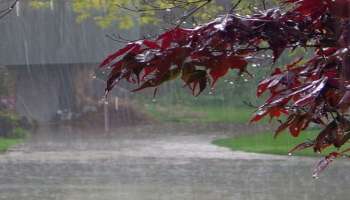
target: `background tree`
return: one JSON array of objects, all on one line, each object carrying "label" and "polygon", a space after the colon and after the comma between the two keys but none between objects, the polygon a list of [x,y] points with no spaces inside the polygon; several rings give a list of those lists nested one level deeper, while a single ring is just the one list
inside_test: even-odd
[{"label": "background tree", "polygon": [[[252,14],[243,16],[235,12],[242,0],[235,3],[228,13],[208,23],[189,29],[181,28],[182,21],[188,19],[193,13],[189,11],[174,28],[160,35],[153,40],[146,39],[133,42],[109,56],[101,63],[101,67],[107,67],[110,71],[106,91],[110,91],[119,81],[124,80],[139,86],[132,91],[138,91],[150,87],[157,88],[167,81],[181,78],[186,86],[197,96],[208,87],[213,88],[218,80],[233,69],[238,70],[239,74],[251,74],[247,69],[248,64],[253,57],[265,52],[271,52],[275,63],[284,51],[294,51],[299,48],[308,49],[314,53],[311,58],[298,57],[288,65],[276,67],[271,76],[261,81],[257,90],[257,97],[269,92],[269,97],[257,111],[251,121],[256,122],[267,116],[278,119],[281,115],[287,115],[286,120],[282,122],[276,131],[275,137],[287,128],[291,135],[296,137],[312,123],[320,125],[324,128],[315,139],[303,143],[293,148],[291,152],[307,148],[313,148],[315,152],[320,152],[332,145],[339,148],[339,151],[331,153],[319,162],[314,172],[315,177],[337,157],[345,156],[349,149],[340,149],[350,139],[350,123],[347,112],[350,105],[350,64],[349,43],[350,25],[349,18],[350,0],[282,0],[280,8],[264,10],[253,10]],[[192,11],[197,11],[212,1],[200,1],[202,4]]]},{"label": "background tree", "polygon": [[[81,21],[89,19],[96,20],[97,24],[104,28],[112,26],[117,26],[118,28],[127,29],[131,28],[135,25],[161,25],[167,27],[175,26],[176,20],[182,21],[181,17],[187,15],[192,12],[191,17],[184,21],[190,26],[198,23],[207,21],[220,14],[226,13],[238,2],[235,0],[190,0],[186,1],[170,0],[72,0],[72,8],[77,14],[77,21]],[[260,0],[244,0],[239,5],[239,9],[241,13],[246,14],[252,12],[257,6],[261,8],[265,7],[267,8],[276,5],[276,0],[269,0],[264,3]],[[30,3],[34,8],[49,8],[50,4],[54,4],[56,0],[31,0]],[[200,6],[206,12],[193,12]]]}]

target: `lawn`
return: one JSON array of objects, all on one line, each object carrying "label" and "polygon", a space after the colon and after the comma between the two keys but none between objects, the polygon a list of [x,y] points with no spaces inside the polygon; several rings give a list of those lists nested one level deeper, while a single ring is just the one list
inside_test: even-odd
[{"label": "lawn", "polygon": [[218,106],[193,106],[171,105],[167,105],[167,106],[155,104],[148,104],[146,107],[146,112],[154,118],[160,121],[165,122],[181,122],[185,123],[202,122],[212,122],[235,123],[248,123],[251,117],[254,112],[254,109],[244,107],[238,108],[240,107]]},{"label": "lawn", "polygon": [[7,138],[0,138],[0,152],[4,152],[8,150],[11,147],[15,145],[23,142],[23,139],[19,139]]},{"label": "lawn", "polygon": [[[291,137],[286,131],[274,140],[272,132],[268,132],[257,134],[250,134],[239,136],[232,138],[220,139],[213,141],[213,144],[223,147],[226,147],[232,150],[250,152],[270,154],[287,155],[289,150],[301,143],[309,139],[314,139],[317,134],[320,130],[314,129],[303,132],[298,138]],[[297,152],[292,155],[309,156],[316,156],[320,154],[313,153],[312,149],[307,149]],[[326,151],[322,152],[321,156],[336,150],[335,148],[331,147]],[[347,143],[343,148],[345,149],[350,147]]]}]

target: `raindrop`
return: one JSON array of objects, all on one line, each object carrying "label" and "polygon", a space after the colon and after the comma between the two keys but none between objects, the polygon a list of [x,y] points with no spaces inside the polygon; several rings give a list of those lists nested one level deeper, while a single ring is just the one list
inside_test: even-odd
[{"label": "raindrop", "polygon": [[20,15],[20,2],[17,2],[15,7],[16,9],[16,16],[19,17]]},{"label": "raindrop", "polygon": [[54,5],[53,0],[50,0],[49,6],[50,4],[50,8],[53,12],[54,8]]}]

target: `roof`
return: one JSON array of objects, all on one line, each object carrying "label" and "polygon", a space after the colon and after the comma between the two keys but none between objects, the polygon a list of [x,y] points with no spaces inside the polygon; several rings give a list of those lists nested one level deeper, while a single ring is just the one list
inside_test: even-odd
[{"label": "roof", "polygon": [[104,35],[111,33],[120,33],[126,35],[131,38],[138,38],[139,34],[139,30],[135,29],[127,31],[119,31],[116,29],[102,29],[96,25],[93,20],[87,20],[81,23],[76,23],[76,14],[71,10],[70,1],[58,1],[52,9],[44,9],[40,10],[32,9],[28,4],[23,2],[9,15],[0,21],[0,65],[22,65],[45,64],[83,63],[98,63],[107,55],[121,46]]}]

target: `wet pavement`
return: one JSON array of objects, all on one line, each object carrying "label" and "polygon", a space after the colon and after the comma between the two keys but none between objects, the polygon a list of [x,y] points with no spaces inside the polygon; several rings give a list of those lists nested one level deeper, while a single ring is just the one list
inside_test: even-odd
[{"label": "wet pavement", "polygon": [[112,199],[133,200],[226,200],[295,200],[314,200],[318,199],[337,200],[347,199],[350,194],[348,187],[350,176],[347,172],[350,166],[350,162],[339,160],[323,173],[320,179],[314,180],[311,175],[312,167],[318,159],[296,157],[263,155],[234,152],[209,144],[213,139],[230,135],[230,133],[216,129],[205,128],[196,134],[193,128],[168,126],[142,126],[138,127],[121,128],[108,134],[92,129],[83,130],[66,127],[49,127],[43,128],[26,143],[15,148],[0,157],[0,199],[13,200],[35,200],[39,199],[52,200],[56,199],[71,200],[108,200]]}]

